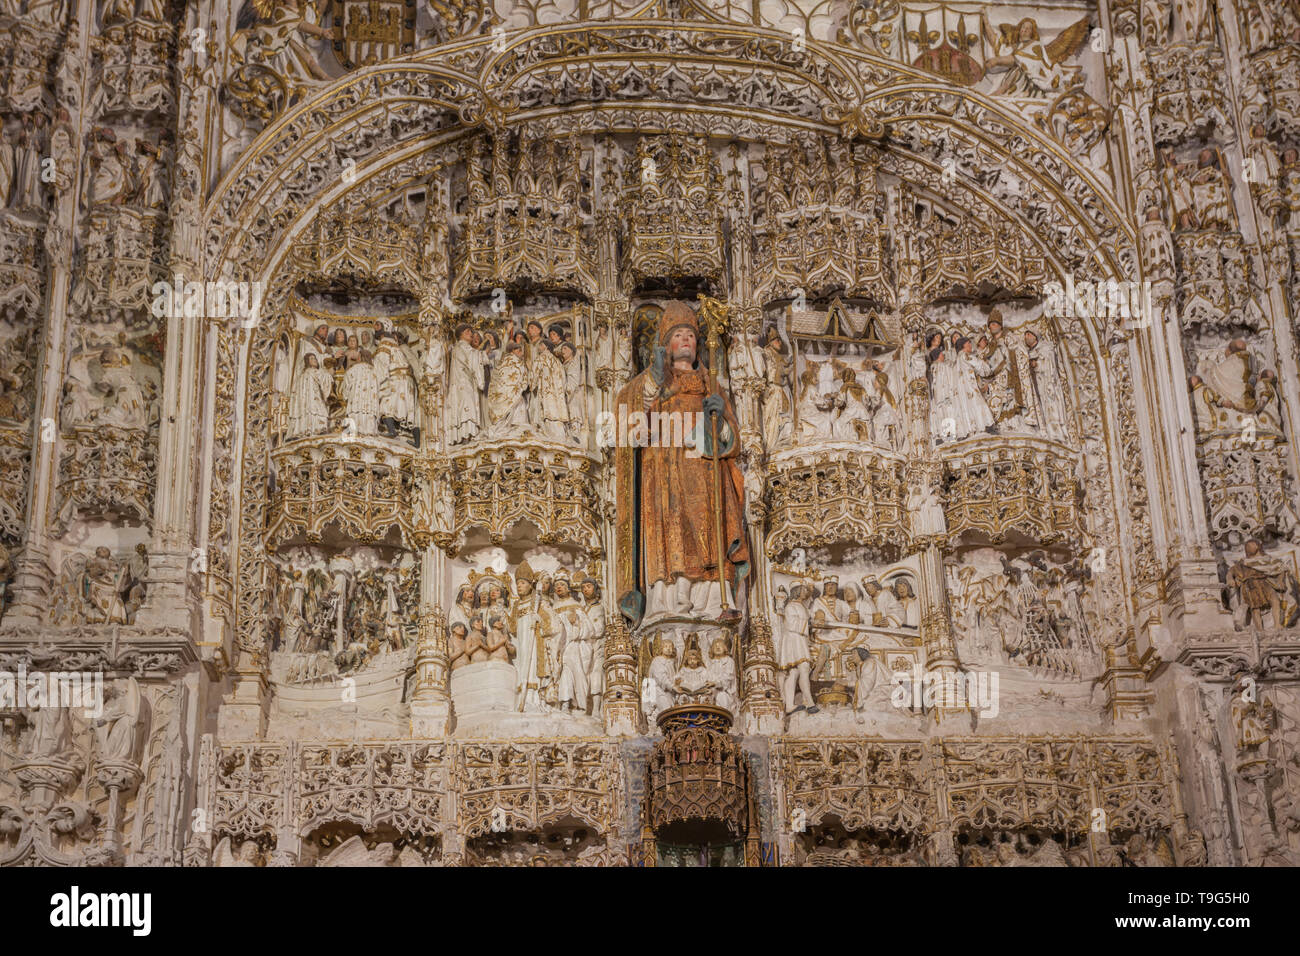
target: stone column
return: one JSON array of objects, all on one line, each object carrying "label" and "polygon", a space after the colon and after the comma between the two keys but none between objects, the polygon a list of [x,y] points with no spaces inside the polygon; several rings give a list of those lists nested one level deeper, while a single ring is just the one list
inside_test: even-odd
[{"label": "stone column", "polygon": [[446,573],[446,554],[442,549],[450,545],[455,528],[453,480],[446,459],[439,453],[446,443],[442,418],[447,372],[442,309],[438,302],[442,289],[431,285],[422,295],[422,320],[425,327],[426,357],[419,385],[422,420],[420,466],[425,478],[418,493],[416,523],[416,544],[421,550],[420,596],[415,688],[410,703],[412,736],[419,737],[443,737],[451,732],[452,708],[449,692],[449,670],[446,617],[443,608],[443,584]]},{"label": "stone column", "polygon": [[65,362],[69,298],[78,221],[78,185],[87,174],[84,144],[92,119],[86,107],[90,40],[96,11],[92,0],[79,0],[68,28],[70,32],[56,81],[56,101],[68,111],[72,130],[72,155],[67,159],[74,176],[71,188],[55,194],[45,238],[47,275],[42,343],[34,404],[33,448],[26,497],[26,533],[22,554],[14,563],[14,578],[7,589],[13,600],[5,615],[6,623],[32,626],[46,621],[54,569],[50,567],[51,533],[49,518],[55,511],[54,495],[58,472],[58,421]]},{"label": "stone column", "polygon": [[605,688],[603,710],[605,733],[611,736],[635,736],[643,732],[644,722],[639,698],[637,654],[624,617],[616,610],[607,616],[605,656]]},{"label": "stone column", "polygon": [[[194,426],[203,419],[200,386],[200,347],[204,336],[203,317],[185,315],[186,310],[173,303],[173,314],[167,317],[157,474],[147,593],[135,622],[147,626],[182,625],[193,634],[198,634],[198,592],[189,586],[190,574],[206,574],[206,542],[195,542],[196,450],[205,430]],[[182,281],[203,279],[202,208],[203,121],[212,91],[201,83],[201,60],[209,51],[196,52],[191,44],[178,44],[181,80],[178,91],[178,142],[170,207],[172,245],[168,275]],[[199,7],[190,5],[185,33],[199,29]],[[261,295],[252,292],[249,298],[255,313],[260,309]],[[236,318],[246,328],[260,316],[255,314]],[[235,281],[252,282],[251,275],[235,277]]]},{"label": "stone column", "polygon": [[[932,712],[936,722],[941,724],[952,718],[964,719],[969,711],[969,700],[954,693],[956,681],[960,679],[961,667],[952,635],[942,548],[944,544],[943,528],[916,528],[917,514],[912,514],[911,543],[919,557],[920,568],[917,597],[920,608],[920,634],[925,654],[926,677],[937,681],[937,694]],[[936,494],[942,478],[943,464],[931,447],[929,386],[926,380],[913,374],[915,350],[911,342],[905,342],[903,350],[905,383],[904,391],[907,420],[907,441],[911,451],[905,479],[909,488],[934,489]],[[903,312],[903,333],[905,337],[922,337],[925,325],[925,308],[912,289],[905,288]]]},{"label": "stone column", "polygon": [[[761,397],[765,379],[746,374],[731,383],[746,461],[745,502],[752,570],[752,583],[749,595],[750,623],[745,642],[738,655],[741,682],[740,725],[747,734],[780,734],[784,728],[784,707],[780,693],[771,626],[770,564],[766,549],[766,454],[763,446]],[[761,308],[752,302],[737,309],[732,348],[742,349],[751,355],[756,351],[763,318]]]},{"label": "stone column", "polygon": [[767,617],[751,614],[748,639],[743,660],[742,697],[740,709],[741,727],[744,733],[754,735],[780,735],[784,729],[784,704],[780,696],[771,626]]},{"label": "stone column", "polygon": [[421,609],[419,624],[419,640],[415,664],[416,676],[414,691],[410,703],[412,737],[443,737],[449,733],[452,708],[448,690],[449,682],[446,617],[440,604],[426,605],[426,601],[432,598],[434,588],[425,584],[425,575],[440,577],[445,557],[437,548],[427,547],[422,556]]}]

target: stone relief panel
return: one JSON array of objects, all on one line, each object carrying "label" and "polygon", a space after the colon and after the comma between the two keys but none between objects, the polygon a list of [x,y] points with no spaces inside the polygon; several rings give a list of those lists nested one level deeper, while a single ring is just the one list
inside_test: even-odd
[{"label": "stone relief panel", "polygon": [[75,522],[119,519],[147,523],[151,518],[153,490],[156,484],[156,458],[161,396],[160,343],[156,334],[130,335],[126,332],[82,327],[77,333],[77,347],[70,351],[59,404],[61,448],[56,526],[64,531]]}]

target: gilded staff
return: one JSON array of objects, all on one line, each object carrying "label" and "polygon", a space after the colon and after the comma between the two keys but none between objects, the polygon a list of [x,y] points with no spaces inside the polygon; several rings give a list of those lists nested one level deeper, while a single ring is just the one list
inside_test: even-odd
[{"label": "gilded staff", "polygon": [[[721,610],[729,610],[725,579],[725,547],[723,535],[722,497],[721,488],[721,466],[719,456],[718,420],[721,411],[710,413],[710,424],[712,443],[714,523],[717,567],[720,592]],[[701,295],[701,312],[706,325],[708,347],[710,355],[710,372],[714,394],[720,397],[719,378],[719,357],[721,350],[721,332],[726,324],[727,313],[725,304],[708,296]]]}]

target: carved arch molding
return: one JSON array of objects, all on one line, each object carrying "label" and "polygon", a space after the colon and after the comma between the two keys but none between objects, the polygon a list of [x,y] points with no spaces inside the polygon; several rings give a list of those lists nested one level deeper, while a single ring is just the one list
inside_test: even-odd
[{"label": "carved arch molding", "polygon": [[[803,132],[868,138],[879,145],[883,169],[955,212],[1012,225],[1044,258],[1054,276],[1096,280],[1138,278],[1135,236],[1106,187],[1053,140],[988,97],[874,55],[808,39],[798,52],[787,34],[760,27],[698,22],[645,20],[542,27],[515,35],[503,51],[493,51],[490,37],[472,39],[405,60],[356,71],[291,109],[266,129],[226,174],[205,205],[204,274],[211,279],[237,272],[266,286],[261,323],[251,331],[213,324],[203,353],[215,356],[215,373],[207,381],[213,412],[206,539],[211,554],[208,597],[244,648],[260,648],[271,368],[279,318],[300,276],[290,261],[290,249],[318,217],[344,204],[362,211],[457,160],[462,139],[478,131],[536,125],[548,131],[593,134],[676,130],[745,143],[782,143]],[[1140,475],[1129,350],[1104,326],[1081,321],[1058,331],[1071,357],[1087,431],[1099,437],[1109,468],[1091,470],[1084,489],[1098,522],[1088,538],[1139,573],[1122,575],[1104,601],[1120,621],[1130,622],[1133,594],[1119,592],[1154,573],[1154,552]],[[646,63],[689,77],[716,77],[726,94],[715,100],[681,82],[670,96],[625,95],[615,78]],[[747,93],[744,108],[733,106],[737,89]],[[343,176],[345,160],[354,163],[355,176]]]}]

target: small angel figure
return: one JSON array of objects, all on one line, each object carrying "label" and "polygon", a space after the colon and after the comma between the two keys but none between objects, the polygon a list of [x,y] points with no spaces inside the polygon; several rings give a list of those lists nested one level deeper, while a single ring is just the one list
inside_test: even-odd
[{"label": "small angel figure", "polygon": [[988,59],[985,64],[986,73],[1006,73],[994,93],[1000,96],[1058,97],[1082,80],[1082,67],[1064,65],[1066,60],[1078,52],[1089,33],[1088,20],[1086,16],[1063,30],[1050,44],[1044,44],[1040,38],[1036,21],[1026,16],[1016,24],[1001,24],[995,34],[985,22],[986,37],[998,54]]}]

